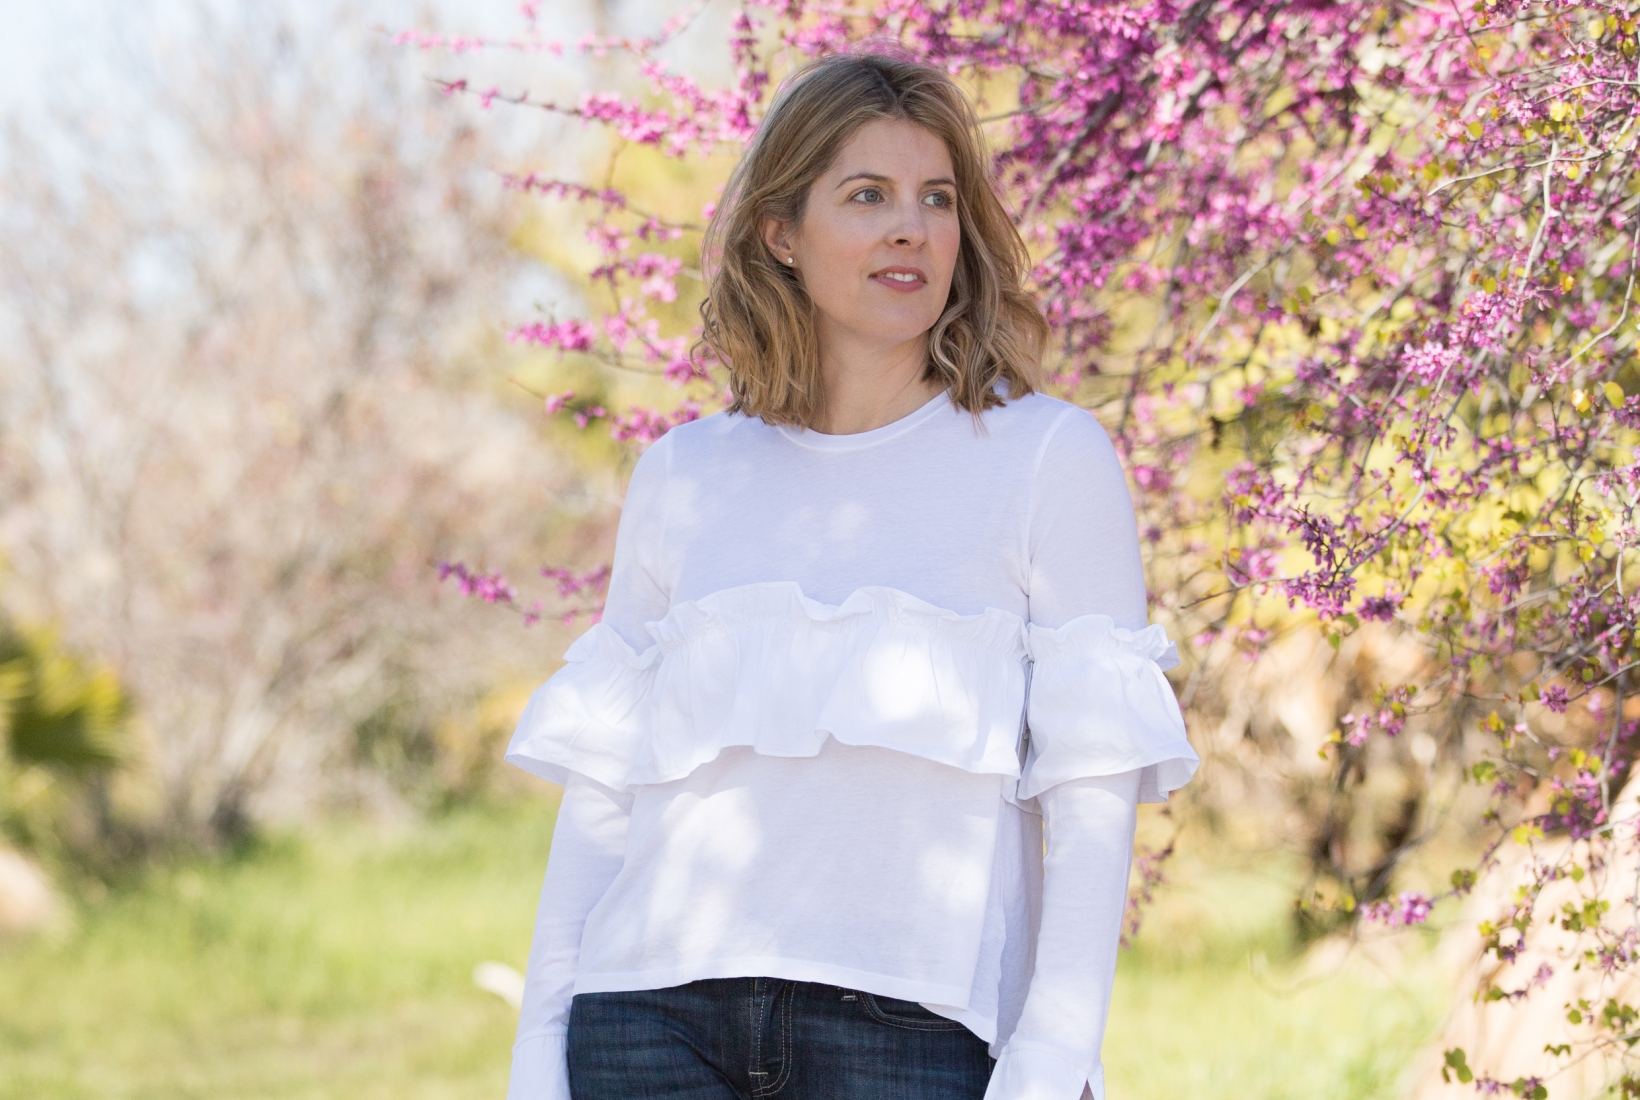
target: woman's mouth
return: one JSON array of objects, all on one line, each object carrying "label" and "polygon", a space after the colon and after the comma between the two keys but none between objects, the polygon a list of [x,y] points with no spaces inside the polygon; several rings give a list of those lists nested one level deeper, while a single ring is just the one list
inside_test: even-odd
[{"label": "woman's mouth", "polygon": [[907,292],[921,289],[927,282],[926,276],[919,269],[904,267],[890,267],[872,274],[870,278],[881,285],[897,291]]}]

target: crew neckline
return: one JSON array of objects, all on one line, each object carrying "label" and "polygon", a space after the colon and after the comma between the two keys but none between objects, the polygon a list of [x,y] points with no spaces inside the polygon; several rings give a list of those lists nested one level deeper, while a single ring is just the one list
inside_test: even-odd
[{"label": "crew neckline", "polygon": [[891,422],[863,432],[836,434],[821,433],[807,428],[795,429],[787,425],[777,425],[777,430],[788,439],[801,446],[822,450],[851,450],[876,445],[898,436],[918,426],[933,416],[941,406],[950,403],[949,389],[943,389],[922,406]]}]

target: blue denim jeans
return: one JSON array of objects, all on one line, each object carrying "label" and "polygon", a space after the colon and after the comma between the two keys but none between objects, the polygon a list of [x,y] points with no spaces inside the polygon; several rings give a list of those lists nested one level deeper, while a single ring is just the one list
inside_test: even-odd
[{"label": "blue denim jeans", "polygon": [[572,1000],[567,1039],[572,1100],[634,1100],[653,1097],[706,1100],[982,1100],[993,1065],[984,1042],[959,1023],[928,1011],[917,1003],[824,984],[769,978],[706,979],[675,987],[642,991],[578,994]]}]

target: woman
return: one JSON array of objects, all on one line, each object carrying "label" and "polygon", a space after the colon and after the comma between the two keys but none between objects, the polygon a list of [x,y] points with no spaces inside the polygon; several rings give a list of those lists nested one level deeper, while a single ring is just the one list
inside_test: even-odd
[{"label": "woman", "polygon": [[1163,668],[1177,658],[1147,609],[1132,505],[1110,439],[1087,412],[1034,392],[1047,325],[1021,287],[1029,257],[992,189],[973,108],[941,70],[865,52],[814,62],[784,84],[732,178],[706,237],[711,269],[703,340],[730,369],[730,410],[671,430],[637,462],[623,507],[605,616],[567,651],[567,664],[533,695],[507,751],[508,761],[565,786],[540,904],[513,1067],[511,1098],[750,1100],[1070,1100],[1103,1094],[1099,1055],[1129,872],[1136,802],[1164,800],[1197,766]]}]

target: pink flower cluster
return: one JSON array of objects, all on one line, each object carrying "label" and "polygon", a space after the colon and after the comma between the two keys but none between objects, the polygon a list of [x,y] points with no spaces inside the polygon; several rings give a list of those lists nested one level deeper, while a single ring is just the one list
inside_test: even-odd
[{"label": "pink flower cluster", "polygon": [[1362,908],[1363,917],[1368,921],[1385,924],[1391,927],[1404,927],[1425,924],[1432,911],[1434,902],[1426,895],[1419,892],[1403,892],[1397,898],[1370,903]]},{"label": "pink flower cluster", "polygon": [[668,413],[634,406],[627,415],[613,417],[611,433],[618,441],[634,440],[645,445],[653,442],[671,428],[679,424],[698,419],[702,410],[698,402],[688,401]]},{"label": "pink flower cluster", "polygon": [[438,563],[438,574],[441,582],[454,575],[458,589],[463,596],[474,596],[488,603],[512,603],[517,592],[501,573],[471,572],[463,562],[444,562]]},{"label": "pink flower cluster", "polygon": [[599,597],[606,591],[611,571],[609,565],[604,565],[584,574],[577,574],[570,570],[560,567],[543,567],[539,570],[541,575],[556,581],[557,594],[562,599],[588,593]]},{"label": "pink flower cluster", "polygon": [[[486,603],[503,605],[517,612],[524,626],[531,626],[540,621],[544,613],[543,600],[533,600],[526,605],[519,600],[515,587],[499,572],[486,573],[472,570],[462,562],[440,561],[438,565],[439,581],[456,578],[458,591],[464,596],[479,598]],[[541,576],[554,580],[558,598],[562,601],[581,596],[590,597],[593,602],[588,606],[567,608],[555,613],[562,623],[569,625],[582,618],[596,623],[601,616],[602,599],[607,588],[610,571],[606,564],[581,575],[560,567],[544,567],[540,569]]]}]

